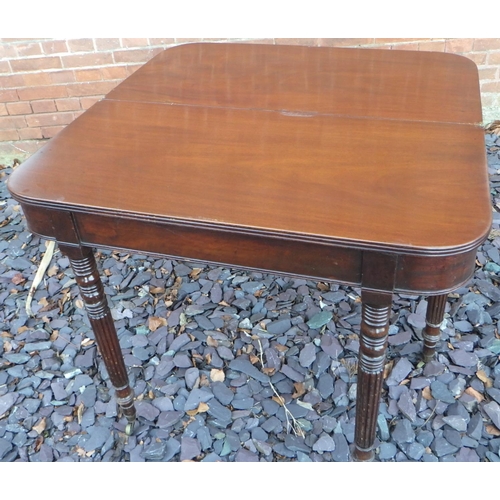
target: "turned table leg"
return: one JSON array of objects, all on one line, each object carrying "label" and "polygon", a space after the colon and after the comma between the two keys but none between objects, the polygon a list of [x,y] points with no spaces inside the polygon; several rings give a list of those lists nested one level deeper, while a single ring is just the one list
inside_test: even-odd
[{"label": "turned table leg", "polygon": [[98,273],[94,256],[91,249],[87,247],[74,247],[59,245],[60,249],[69,259],[86,308],[87,313],[99,348],[112,383],[116,392],[117,401],[129,423],[128,430],[132,429],[136,415],[133,398],[133,392],[129,385],[128,377],[117,335],[104,292],[102,283]]},{"label": "turned table leg", "polygon": [[432,296],[428,298],[428,302],[426,318],[426,326],[423,332],[423,338],[424,342],[423,353],[424,361],[427,362],[431,361],[435,355],[435,348],[440,336],[440,327],[444,317],[447,298],[447,294]]},{"label": "turned table leg", "polygon": [[384,292],[362,291],[362,316],[358,370],[354,459],[360,461],[368,461],[374,458],[373,448],[375,440],[376,425],[379,408],[382,385],[388,334],[389,321],[392,302],[392,293]]}]

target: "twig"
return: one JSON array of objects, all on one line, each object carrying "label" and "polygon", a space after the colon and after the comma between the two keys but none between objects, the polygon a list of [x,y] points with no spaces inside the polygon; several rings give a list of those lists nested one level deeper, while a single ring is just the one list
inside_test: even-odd
[{"label": "twig", "polygon": [[[269,379],[269,384],[275,395],[280,400],[282,405],[284,409],[286,421],[287,431],[291,428],[296,436],[305,437],[304,433],[301,426],[287,407],[284,399],[278,392],[270,380]],[[263,352],[263,348],[259,337],[255,336],[251,337],[248,333],[244,332],[249,337],[256,339],[259,345],[259,356],[262,368],[264,367]],[[291,425],[289,418],[291,419],[292,423]]]},{"label": "twig", "polygon": [[52,259],[54,251],[55,245],[55,241],[49,241],[43,258],[42,259],[32,284],[29,291],[26,301],[26,311],[27,315],[31,317],[34,316],[31,307],[31,303],[35,292],[37,288],[42,280],[45,273]]}]

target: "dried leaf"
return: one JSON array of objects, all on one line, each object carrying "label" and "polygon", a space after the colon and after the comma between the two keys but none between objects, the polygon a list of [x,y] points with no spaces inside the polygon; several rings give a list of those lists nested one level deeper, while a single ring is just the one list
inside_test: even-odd
[{"label": "dried leaf", "polygon": [[26,313],[30,316],[34,316],[31,308],[31,303],[35,292],[37,288],[42,280],[45,273],[52,259],[54,251],[55,245],[55,241],[49,241],[47,244],[46,250],[38,269],[35,275],[35,277],[29,291],[28,296],[26,300]]},{"label": "dried leaf", "polygon": [[79,309],[84,309],[84,304],[82,300],[81,299],[77,299],[76,301],[75,299],[75,306]]},{"label": "dried leaf", "polygon": [[77,418],[78,424],[81,424],[82,419],[84,411],[85,408],[83,403],[81,403],[77,408]]},{"label": "dried leaf", "polygon": [[500,436],[500,430],[495,427],[494,425],[488,424],[489,425],[485,425],[485,428],[486,432],[492,435],[496,436]]},{"label": "dried leaf", "polygon": [[284,406],[284,399],[280,396],[272,396],[272,400],[273,400],[279,404],[279,405]]},{"label": "dried leaf", "polygon": [[150,287],[149,292],[152,294],[160,294],[165,292],[165,288],[161,287],[152,287],[154,286]]},{"label": "dried leaf", "polygon": [[[52,334],[50,336],[50,341],[54,342],[55,341],[56,341],[59,335],[59,331],[57,330],[53,330]],[[82,344],[83,346],[83,341]]]},{"label": "dried leaf", "polygon": [[484,399],[483,395],[471,387],[468,387],[464,392],[471,396],[475,398],[479,403],[484,400]]},{"label": "dried leaf", "polygon": [[8,353],[12,351],[12,344],[8,341],[4,341],[3,346],[5,353]]},{"label": "dried leaf", "polygon": [[392,370],[394,365],[394,361],[393,360],[385,364],[384,368],[383,377],[385,379],[389,376]]},{"label": "dried leaf", "polygon": [[204,413],[208,411],[209,407],[206,402],[200,402],[200,403],[197,409],[191,410],[186,411],[186,412],[189,416],[193,416],[200,413]]},{"label": "dried leaf", "polygon": [[148,328],[153,332],[155,332],[159,327],[163,326],[167,326],[167,321],[165,318],[155,317],[149,317],[148,322]]},{"label": "dried leaf", "polygon": [[330,290],[330,286],[326,283],[320,282],[318,282],[316,286],[316,288],[320,291],[324,292],[328,292]]},{"label": "dried leaf", "polygon": [[291,397],[295,399],[301,396],[306,392],[305,390],[304,383],[300,382],[297,382],[295,383],[294,384],[295,391]]},{"label": "dried leaf", "polygon": [[262,367],[262,372],[270,376],[274,375],[274,374],[276,370],[275,368],[268,367],[264,367],[263,369]]},{"label": "dried leaf", "polygon": [[491,388],[493,385],[493,381],[488,377],[484,371],[485,370],[479,370],[476,372],[476,376],[484,383],[487,388]]},{"label": "dried leaf", "polygon": [[194,268],[189,275],[191,279],[197,279],[200,274],[202,271],[202,269],[200,268]]},{"label": "dried leaf", "polygon": [[47,271],[47,275],[50,277],[52,277],[56,275],[59,270],[59,267],[56,265],[52,265]]},{"label": "dried leaf", "polygon": [[42,306],[43,307],[47,306],[49,303],[46,298],[47,297],[42,297],[38,302],[38,304]]},{"label": "dried leaf", "polygon": [[218,346],[219,345],[217,340],[213,339],[213,337],[209,336],[207,338],[207,344],[208,346],[217,348]]},{"label": "dried leaf", "polygon": [[223,370],[221,369],[215,369],[215,368],[211,370],[210,375],[210,379],[214,382],[224,382],[225,378],[225,374]]},{"label": "dried leaf", "polygon": [[31,428],[34,430],[39,434],[42,434],[46,427],[46,417],[42,417],[42,419],[35,425]]},{"label": "dried leaf", "polygon": [[20,284],[26,281],[26,280],[22,275],[21,273],[17,273],[11,278],[11,282],[16,285]]},{"label": "dried leaf", "polygon": [[20,334],[25,332],[29,330],[30,330],[30,328],[26,326],[22,326],[17,329],[17,333]]},{"label": "dried leaf", "polygon": [[432,400],[433,398],[431,392],[431,390],[429,386],[427,386],[423,388],[422,393],[422,397],[427,400]]},{"label": "dried leaf", "polygon": [[410,383],[410,379],[403,379],[405,380],[401,381],[399,385],[401,386],[402,385],[408,385],[406,384]]},{"label": "dried leaf", "polygon": [[249,359],[250,361],[253,365],[259,362],[260,360],[261,359],[257,356],[252,354],[252,355],[249,356]]}]

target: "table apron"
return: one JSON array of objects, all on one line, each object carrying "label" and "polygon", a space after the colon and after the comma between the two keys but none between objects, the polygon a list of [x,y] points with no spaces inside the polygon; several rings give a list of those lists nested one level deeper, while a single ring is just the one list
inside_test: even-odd
[{"label": "table apron", "polygon": [[[356,249],[316,242],[297,241],[293,239],[223,230],[159,221],[148,221],[80,212],[69,212],[22,204],[30,230],[39,235],[66,244],[126,250],[242,268],[252,269],[343,283],[355,286],[363,286],[363,259],[378,262],[386,261],[384,255],[392,256],[396,261],[394,291],[431,295],[449,292],[464,284],[474,272],[476,248],[457,255],[437,256],[425,256]],[[373,274],[371,272],[368,287],[373,288]]]}]

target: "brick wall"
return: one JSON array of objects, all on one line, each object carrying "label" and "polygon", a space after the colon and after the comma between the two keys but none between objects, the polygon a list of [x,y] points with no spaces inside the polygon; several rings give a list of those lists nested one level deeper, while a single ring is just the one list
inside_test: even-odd
[{"label": "brick wall", "polygon": [[22,158],[32,153],[127,77],[161,50],[177,44],[195,41],[234,41],[252,43],[296,44],[314,46],[358,47],[449,52],[463,55],[471,59],[478,65],[480,78],[485,123],[500,119],[500,39],[488,38],[462,39],[385,39],[381,38],[351,39],[344,38],[330,39],[320,38],[298,39],[203,39],[153,38],[36,39],[18,39],[0,38],[0,159],[15,156]]}]

